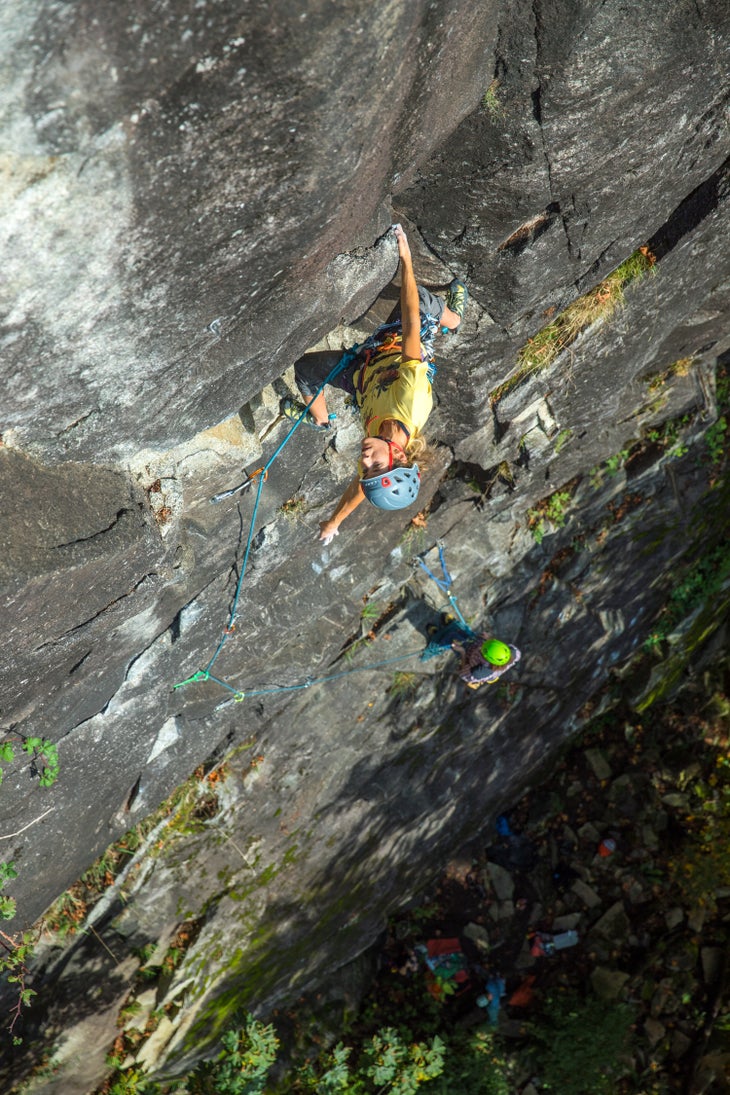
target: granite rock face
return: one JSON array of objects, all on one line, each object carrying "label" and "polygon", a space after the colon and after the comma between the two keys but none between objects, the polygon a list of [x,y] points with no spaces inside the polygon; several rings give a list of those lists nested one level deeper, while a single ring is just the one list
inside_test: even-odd
[{"label": "granite rock face", "polygon": [[[169,448],[234,413],[341,316],[359,316],[394,269],[392,250],[358,264],[358,248],[369,247],[389,224],[392,184],[439,145],[478,101],[490,57],[496,5],[440,4],[349,1],[342,3],[163,3],[153,16],[143,2],[97,11],[92,3],[54,4],[37,0],[8,21],[5,65],[16,78],[5,111],[6,232],[3,354],[4,426],[15,445],[49,459],[119,459],[146,447]],[[358,273],[353,280],[332,260],[348,254]]]},{"label": "granite rock face", "polygon": [[[63,5],[37,0],[6,19],[3,66],[11,89],[3,104],[3,446],[0,450],[0,571],[7,656],[1,678],[3,740],[39,735],[59,744],[61,776],[45,790],[19,760],[7,765],[0,802],[4,857],[16,861],[17,926],[34,921],[111,841],[155,808],[199,763],[237,747],[214,818],[174,839],[129,891],[126,911],[110,897],[103,922],[116,951],[166,937],[181,919],[195,919],[199,934],[166,992],[184,1005],[154,1060],[175,1071],[202,1053],[236,1002],[264,1011],[368,947],[392,904],[418,889],[441,855],[483,827],[601,702],[607,679],[642,647],[674,566],[714,534],[704,434],[715,418],[714,370],[729,344],[727,79],[730,15],[724,3],[529,3],[309,3]],[[426,528],[406,527],[410,515],[357,512],[328,549],[315,536],[354,470],[360,432],[339,394],[334,437],[298,430],[274,464],[262,494],[233,634],[225,634],[255,501],[253,491],[214,507],[209,498],[264,462],[286,435],[275,414],[295,357],[329,333],[335,345],[366,332],[393,304],[396,249],[386,227],[396,218],[409,225],[418,278],[437,288],[462,275],[472,295],[459,336],[440,338],[431,436],[441,441],[421,491],[430,512]],[[466,694],[447,659],[419,662],[426,626],[448,602],[411,559],[420,553],[438,574],[437,540],[443,540],[460,607],[477,628],[496,629],[524,651],[508,688]],[[519,347],[642,245],[657,259],[609,322],[591,324],[550,366],[489,399],[516,372]],[[66,1024],[62,958],[49,954],[39,1022],[51,1040]],[[536,543],[527,513],[561,487],[564,516]],[[679,420],[685,454],[640,441]],[[380,617],[375,644],[341,656]],[[104,971],[87,938],[73,961]],[[173,688],[211,663],[217,676]],[[91,995],[76,1016],[95,1011]]]}]

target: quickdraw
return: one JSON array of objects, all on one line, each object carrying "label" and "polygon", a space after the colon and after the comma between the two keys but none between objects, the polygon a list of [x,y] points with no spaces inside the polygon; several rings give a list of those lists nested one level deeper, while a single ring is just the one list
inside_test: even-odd
[{"label": "quickdraw", "polygon": [[447,597],[449,602],[460,622],[471,635],[475,634],[464,617],[458,606],[455,595],[451,592],[451,588],[453,580],[446,565],[443,542],[439,539],[436,544],[443,578],[439,579],[430,569],[420,556],[415,557],[417,562],[438,587]]},{"label": "quickdraw", "polygon": [[263,473],[264,481],[268,478],[268,469],[261,467],[247,475],[243,481],[234,487],[219,493],[210,498],[210,503],[218,503],[240,492],[241,493],[250,487],[258,476]]}]

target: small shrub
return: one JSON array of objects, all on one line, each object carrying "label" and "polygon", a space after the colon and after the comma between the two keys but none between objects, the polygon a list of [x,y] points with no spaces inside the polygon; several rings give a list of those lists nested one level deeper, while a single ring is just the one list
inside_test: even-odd
[{"label": "small shrub", "polygon": [[686,836],[681,845],[681,854],[668,863],[670,881],[680,900],[691,907],[707,908],[713,914],[716,909],[716,893],[719,888],[730,885],[730,758],[725,752],[717,756],[716,771],[706,780],[698,780],[691,787],[691,813],[683,819]]},{"label": "small shrub", "polygon": [[555,529],[561,528],[565,525],[567,518],[567,510],[572,498],[572,490],[561,489],[555,492],[538,503],[536,507],[528,510],[527,515],[529,528],[535,541],[539,544],[550,529],[550,525]]},{"label": "small shrub", "polygon": [[373,1081],[376,1091],[386,1091],[391,1095],[412,1095],[422,1083],[439,1076],[443,1070],[444,1060],[444,1044],[438,1036],[434,1036],[429,1047],[424,1043],[405,1043],[400,1033],[393,1028],[387,1028],[374,1035],[369,1046],[365,1050],[361,1069],[364,1076]]},{"label": "small shrub", "polygon": [[496,1041],[491,1033],[479,1030],[472,1034],[458,1032],[448,1040],[444,1072],[427,1089],[428,1095],[510,1095],[514,1089],[508,1081],[506,1062],[498,1050]]},{"label": "small shrub", "polygon": [[191,1095],[264,1095],[268,1073],[276,1059],[279,1042],[273,1026],[264,1024],[248,1014],[240,1030],[226,1032],[221,1039],[222,1050],[214,1061],[200,1064],[188,1078],[187,1087]]},{"label": "small shrub", "polygon": [[11,936],[0,930],[0,970],[6,974],[7,981],[17,986],[17,996],[15,1004],[10,1011],[10,1022],[7,1029],[15,1045],[19,1044],[23,1041],[13,1033],[24,1006],[28,1006],[36,992],[27,986],[26,981],[29,975],[27,963],[33,955],[35,942],[30,930],[15,936]]}]

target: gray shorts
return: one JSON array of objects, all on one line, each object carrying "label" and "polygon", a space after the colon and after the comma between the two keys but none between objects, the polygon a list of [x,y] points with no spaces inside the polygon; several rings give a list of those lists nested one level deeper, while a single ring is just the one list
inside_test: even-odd
[{"label": "gray shorts", "polygon": [[[308,352],[295,362],[295,377],[297,385],[303,396],[309,399],[313,397],[342,357],[343,351],[333,350]],[[428,314],[439,322],[445,307],[445,302],[443,298],[432,293],[420,284],[418,288],[420,311],[422,316]],[[335,377],[329,382],[334,386],[340,388],[350,395],[354,395],[353,375],[360,367],[361,361],[357,356]],[[398,318],[399,310],[393,318]]]}]

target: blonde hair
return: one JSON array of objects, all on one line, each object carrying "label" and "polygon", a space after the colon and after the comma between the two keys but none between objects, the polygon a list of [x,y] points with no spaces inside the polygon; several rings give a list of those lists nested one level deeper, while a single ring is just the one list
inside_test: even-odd
[{"label": "blonde hair", "polygon": [[417,462],[422,473],[432,464],[435,454],[434,448],[427,442],[425,438],[419,435],[415,435],[410,438],[405,450],[410,464]]}]

